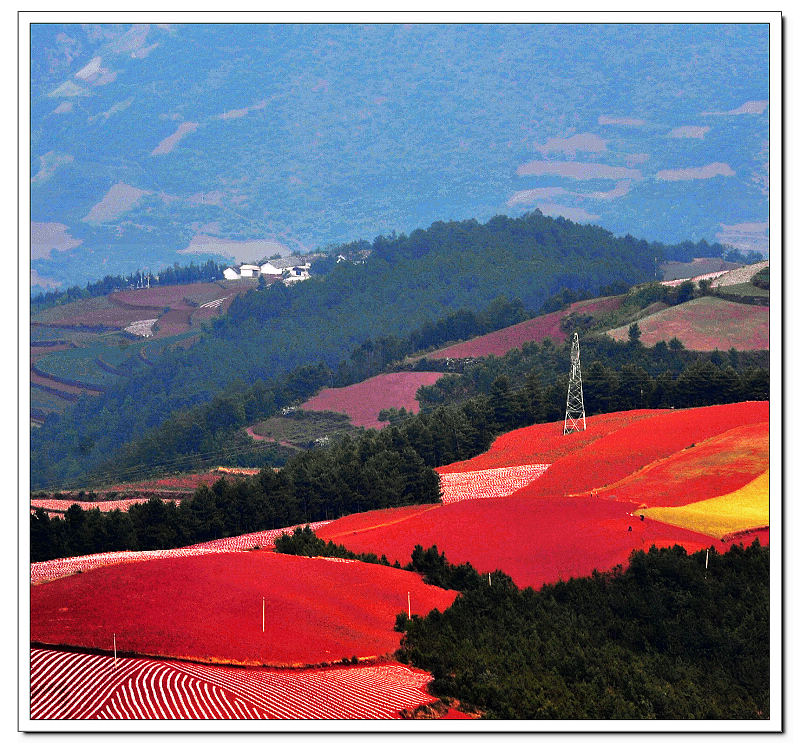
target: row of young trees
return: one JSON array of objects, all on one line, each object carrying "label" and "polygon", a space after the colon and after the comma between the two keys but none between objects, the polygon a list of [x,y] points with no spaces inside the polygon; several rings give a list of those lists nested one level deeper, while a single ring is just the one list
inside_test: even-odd
[{"label": "row of young trees", "polygon": [[221,265],[211,259],[200,265],[193,262],[186,266],[182,266],[176,263],[152,275],[148,272],[137,271],[128,275],[108,275],[96,282],[88,282],[85,287],[76,286],[70,287],[65,290],[47,291],[31,297],[31,314],[34,315],[42,310],[87,298],[103,296],[116,291],[145,286],[158,286],[182,284],[205,281],[210,282],[222,279],[222,273],[226,265]]}]

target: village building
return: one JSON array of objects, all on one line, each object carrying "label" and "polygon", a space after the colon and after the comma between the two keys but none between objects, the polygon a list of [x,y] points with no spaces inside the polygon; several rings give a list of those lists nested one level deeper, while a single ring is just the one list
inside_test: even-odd
[{"label": "village building", "polygon": [[277,267],[270,262],[267,261],[260,264],[260,275],[281,275],[284,269],[283,267]]},{"label": "village building", "polygon": [[260,268],[258,265],[250,264],[242,264],[239,269],[240,275],[242,278],[251,277],[257,277],[260,273]]}]

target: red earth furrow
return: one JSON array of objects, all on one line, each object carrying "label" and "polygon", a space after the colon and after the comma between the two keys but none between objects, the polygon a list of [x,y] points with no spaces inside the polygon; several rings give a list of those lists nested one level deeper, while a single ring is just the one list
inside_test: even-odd
[{"label": "red earth furrow", "polygon": [[62,558],[43,562],[35,562],[31,564],[31,584],[36,584],[101,567],[122,563],[168,558],[176,558],[216,553],[240,552],[257,548],[262,549],[272,548],[276,539],[284,534],[290,534],[299,526],[308,526],[313,532],[328,523],[323,521],[236,536],[173,549],[146,551],[123,551]]},{"label": "red earth furrow", "polygon": [[113,657],[92,655],[35,648],[31,652],[31,719],[149,719],[160,718],[199,719],[385,719],[398,718],[399,711],[436,701],[424,689],[431,679],[430,675],[394,663],[297,671],[238,668],[120,657],[115,668]]},{"label": "red earth furrow", "polygon": [[535,464],[464,472],[444,473],[440,474],[441,503],[451,503],[455,501],[482,498],[496,498],[510,495],[533,482],[545,472],[548,464]]}]

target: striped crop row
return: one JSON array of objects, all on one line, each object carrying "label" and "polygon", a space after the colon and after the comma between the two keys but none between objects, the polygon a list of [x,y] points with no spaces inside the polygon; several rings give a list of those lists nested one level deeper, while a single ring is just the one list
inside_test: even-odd
[{"label": "striped crop row", "polygon": [[443,503],[482,498],[494,498],[508,496],[531,483],[543,474],[549,465],[545,464],[530,464],[510,467],[461,472],[444,473],[440,474],[442,498]]},{"label": "striped crop row", "polygon": [[121,658],[116,663],[112,656],[93,655],[36,648],[31,650],[31,699],[30,716],[32,720],[91,719],[189,720],[290,719],[394,719],[402,709],[411,709],[436,700],[424,691],[432,676],[395,663],[375,665],[296,670],[211,666],[175,661]]}]

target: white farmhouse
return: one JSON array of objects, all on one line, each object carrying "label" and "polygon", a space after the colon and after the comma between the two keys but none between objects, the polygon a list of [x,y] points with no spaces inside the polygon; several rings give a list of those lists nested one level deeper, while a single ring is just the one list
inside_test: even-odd
[{"label": "white farmhouse", "polygon": [[279,275],[283,272],[283,268],[276,267],[268,261],[260,265],[260,275]]},{"label": "white farmhouse", "polygon": [[260,269],[258,265],[248,264],[242,264],[239,269],[240,269],[240,276],[243,278],[249,277],[247,278],[257,277],[260,273]]},{"label": "white farmhouse", "polygon": [[223,275],[226,280],[236,280],[241,277],[237,269],[231,267],[227,267],[223,272]]}]

